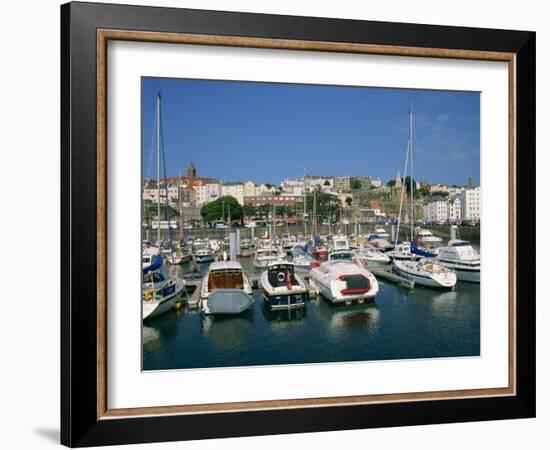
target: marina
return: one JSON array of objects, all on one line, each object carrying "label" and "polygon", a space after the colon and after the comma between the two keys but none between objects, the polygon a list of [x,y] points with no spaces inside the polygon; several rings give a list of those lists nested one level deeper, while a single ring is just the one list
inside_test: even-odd
[{"label": "marina", "polygon": [[[196,290],[187,297],[185,293],[180,297],[184,306],[143,322],[143,370],[157,370],[283,364],[385,360],[462,356],[480,356],[480,315],[479,284],[458,281],[454,290],[439,290],[421,287],[414,288],[385,278],[381,273],[384,269],[372,269],[380,286],[374,302],[347,306],[335,306],[323,297],[312,294],[302,308],[270,309],[258,282],[261,272],[255,268],[250,258],[238,258],[252,285],[253,306],[247,311],[235,316],[204,315],[197,305],[200,280],[186,280],[191,285],[195,284]],[[182,276],[196,268],[205,274],[208,265],[191,262],[177,266],[177,273]]]}]

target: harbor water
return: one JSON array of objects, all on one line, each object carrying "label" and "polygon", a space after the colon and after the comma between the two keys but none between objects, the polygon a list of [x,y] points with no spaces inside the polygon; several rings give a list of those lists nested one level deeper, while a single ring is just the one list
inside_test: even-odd
[{"label": "harbor water", "polygon": [[[260,289],[254,291],[254,305],[252,310],[241,315],[227,317],[205,316],[197,309],[173,310],[145,322],[143,326],[143,370],[157,370],[314,363],[480,356],[480,285],[459,281],[453,290],[439,290],[420,287],[410,289],[379,279],[380,290],[373,304],[334,306],[322,297],[312,297],[303,309],[272,311],[266,306]],[[253,267],[251,258],[238,258],[249,276],[259,276],[260,270]],[[191,262],[176,267],[182,276],[196,265],[204,274],[209,265]]]}]

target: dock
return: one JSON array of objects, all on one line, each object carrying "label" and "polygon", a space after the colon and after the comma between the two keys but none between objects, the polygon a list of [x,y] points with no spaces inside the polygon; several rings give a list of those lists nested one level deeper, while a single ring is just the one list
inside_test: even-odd
[{"label": "dock", "polygon": [[376,268],[371,269],[371,271],[375,276],[395,283],[411,289],[414,288],[415,282],[406,278],[402,276],[396,272],[393,266],[386,266],[388,267]]}]

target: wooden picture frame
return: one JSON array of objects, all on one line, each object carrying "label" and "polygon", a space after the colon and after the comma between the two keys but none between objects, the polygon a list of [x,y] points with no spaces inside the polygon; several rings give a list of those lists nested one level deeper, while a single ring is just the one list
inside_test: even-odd
[{"label": "wooden picture frame", "polygon": [[[529,32],[268,15],[85,3],[69,3],[61,7],[61,143],[61,211],[61,285],[62,289],[61,334],[61,442],[69,447],[335,430],[377,427],[535,417],[535,272],[534,268],[535,202],[535,33]],[[107,406],[106,317],[107,231],[106,227],[107,181],[106,53],[108,40],[119,40],[352,53],[506,61],[509,68],[509,242],[510,254],[509,277],[509,384],[507,388],[457,391],[322,398],[161,407],[115,410]],[[515,262],[532,261],[529,266]]]}]

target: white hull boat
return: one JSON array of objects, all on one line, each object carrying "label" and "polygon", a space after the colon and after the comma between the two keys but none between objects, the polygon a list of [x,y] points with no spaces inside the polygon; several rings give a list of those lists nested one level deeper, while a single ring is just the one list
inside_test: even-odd
[{"label": "white hull boat", "polygon": [[479,253],[472,247],[468,241],[457,239],[452,239],[445,247],[441,247],[436,258],[437,263],[447,268],[454,270],[457,276],[458,280],[479,283],[480,281],[480,269],[481,263]]},{"label": "white hull boat", "polygon": [[[357,303],[362,303],[374,299],[378,292],[378,283],[374,275],[366,269],[361,267],[345,257],[344,252],[338,252],[338,254],[334,254],[329,255],[329,260],[311,269],[310,273],[312,285],[316,291],[335,305],[347,305]],[[347,253],[351,258],[351,252]]]},{"label": "white hull boat", "polygon": [[397,271],[405,278],[415,282],[415,285],[437,288],[452,288],[456,285],[457,279],[456,273],[452,270],[437,264],[432,259],[423,259],[419,261],[410,261],[400,260],[394,261],[394,265]]},{"label": "white hull boat", "polygon": [[203,263],[210,262],[214,261],[214,252],[208,247],[201,247],[203,248],[198,248],[195,253],[195,261],[198,263]]},{"label": "white hull boat", "polygon": [[249,282],[242,269],[242,266],[237,261],[219,261],[211,264],[207,273],[204,277],[201,284],[200,299],[200,308],[204,314],[232,315],[242,313],[251,308],[253,304],[252,290]]},{"label": "white hull boat", "polygon": [[260,268],[266,268],[270,263],[280,261],[282,257],[278,249],[273,247],[269,248],[263,248],[257,249],[255,254],[253,263],[255,267]]},{"label": "white hull boat", "polygon": [[386,254],[379,249],[371,246],[367,244],[368,245],[361,245],[359,253],[356,256],[354,260],[362,267],[369,268],[377,268],[384,267],[391,263],[391,258]]},{"label": "white hull boat", "polygon": [[162,281],[143,282],[142,318],[143,320],[152,318],[164,313],[172,309],[176,303],[185,286],[185,281],[176,276],[165,279],[162,277]]}]

